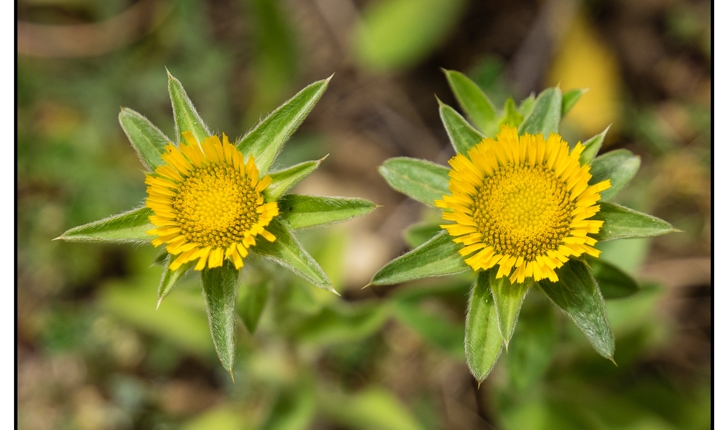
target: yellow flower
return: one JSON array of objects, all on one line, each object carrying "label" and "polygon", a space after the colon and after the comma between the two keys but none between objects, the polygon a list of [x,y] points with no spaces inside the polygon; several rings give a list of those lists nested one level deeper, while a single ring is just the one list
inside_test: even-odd
[{"label": "yellow flower", "polygon": [[499,265],[497,277],[510,276],[511,283],[520,283],[531,276],[536,281],[547,278],[554,282],[559,279],[554,269],[561,267],[568,259],[585,253],[597,257],[601,252],[593,247],[597,240],[587,235],[598,233],[604,221],[588,220],[599,211],[600,192],[610,187],[609,179],[590,186],[588,182],[591,177],[589,164],[581,165],[579,158],[584,148],[579,142],[570,153],[568,145],[558,134],[552,134],[546,139],[541,135],[526,134],[519,136],[516,128],[505,125],[495,138],[487,138],[470,149],[466,155],[458,154],[448,162],[451,166],[449,188],[452,195],[446,195],[435,203],[437,207],[444,209],[443,220],[455,222],[441,226],[453,237],[453,241],[465,245],[459,252],[474,270],[487,269]]},{"label": "yellow flower", "polygon": [[147,194],[146,205],[155,213],[149,219],[157,228],[146,233],[158,236],[151,242],[155,246],[166,245],[167,253],[178,256],[169,266],[171,270],[178,270],[183,264],[196,260],[195,270],[222,266],[224,258],[230,259],[238,270],[243,266],[243,260],[248,254],[248,249],[256,243],[255,237],[259,235],[271,242],[275,241],[275,236],[264,229],[279,212],[276,202],[265,202],[262,192],[271,182],[269,175],[261,179],[252,154],[245,163],[244,157],[228,140],[226,135],[222,134],[222,143],[217,136],[208,137],[200,145],[190,132],[183,132],[183,136],[187,142],[178,148],[171,144],[165,147],[166,153],[161,156],[165,163],[146,176]]}]

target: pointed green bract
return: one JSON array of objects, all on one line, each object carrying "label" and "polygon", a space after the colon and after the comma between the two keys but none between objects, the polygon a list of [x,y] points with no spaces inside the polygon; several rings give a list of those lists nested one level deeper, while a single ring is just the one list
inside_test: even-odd
[{"label": "pointed green bract", "polygon": [[261,175],[265,175],[285,143],[300,125],[313,108],[325,91],[331,78],[317,81],[309,85],[279,107],[246,134],[236,145],[242,153],[253,155],[255,159],[256,165]]},{"label": "pointed green bract", "polygon": [[177,282],[193,265],[191,262],[183,264],[178,270],[170,270],[169,266],[171,262],[175,257],[168,255],[165,261],[162,277],[158,289],[158,294],[157,309],[158,309],[162,301],[169,293],[173,289]]},{"label": "pointed green bract", "polygon": [[287,194],[278,201],[281,219],[286,220],[291,229],[298,229],[331,224],[367,214],[375,209],[376,205],[368,200],[353,198],[306,196],[308,195]]},{"label": "pointed green bract", "polygon": [[476,282],[471,291],[468,307],[465,326],[465,347],[466,361],[472,375],[481,383],[491,371],[501,352],[503,344],[503,339],[499,330],[498,318],[489,283],[490,271],[479,272]]},{"label": "pointed green bract", "polygon": [[119,122],[126,135],[142,162],[148,170],[153,171],[163,163],[161,156],[164,152],[164,147],[172,141],[144,116],[128,108],[122,108],[119,114]]},{"label": "pointed green bract", "polygon": [[536,98],[532,92],[527,98],[522,101],[518,108],[519,113],[525,118],[529,116],[531,113],[535,104]]},{"label": "pointed green bract", "polygon": [[486,136],[491,137],[495,135],[498,131],[498,120],[495,108],[493,104],[476,83],[460,72],[448,70],[444,70],[448,82],[459,104],[473,124],[477,128]]},{"label": "pointed green bract", "polygon": [[182,133],[188,131],[193,135],[198,142],[202,143],[210,134],[209,130],[193,105],[181,83],[168,72],[168,88],[173,110],[173,114],[175,122],[175,135],[176,143],[180,144]]},{"label": "pointed green bract", "polygon": [[259,320],[268,298],[269,292],[271,288],[271,281],[261,282],[255,284],[244,282],[239,290],[238,305],[238,312],[250,334],[253,334],[257,327]]},{"label": "pointed green bract", "polygon": [[640,157],[625,149],[619,149],[609,152],[594,159],[591,166],[591,171],[592,177],[589,182],[590,186],[609,178],[611,187],[601,192],[601,199],[604,201],[609,201],[635,176],[641,164]]},{"label": "pointed green bract", "polygon": [[404,237],[407,243],[411,248],[415,248],[421,245],[431,239],[437,234],[441,232],[442,230],[438,223],[426,222],[422,222],[409,226],[404,233]]},{"label": "pointed green bract", "polygon": [[121,243],[148,243],[152,241],[153,237],[145,232],[156,228],[149,220],[149,216],[154,215],[151,209],[144,207],[113,216],[107,218],[70,229],[57,238],[71,242],[98,242]]},{"label": "pointed green bract", "polygon": [[524,117],[518,110],[512,97],[509,97],[506,101],[504,107],[504,114],[498,126],[507,125],[518,128],[523,121]]},{"label": "pointed green bract", "polygon": [[538,281],[539,285],[553,303],[563,311],[577,326],[585,335],[595,350],[605,358],[612,359],[615,347],[613,333],[607,317],[604,299],[588,265],[584,261],[571,259],[556,271],[559,278],[557,282],[546,280]]},{"label": "pointed green bract", "polygon": [[546,139],[550,133],[558,133],[559,124],[561,120],[562,98],[560,90],[556,86],[545,90],[537,97],[530,113],[519,127],[519,134],[527,133],[534,134],[543,134]]},{"label": "pointed green bract", "polygon": [[379,172],[392,188],[426,205],[434,207],[434,201],[442,199],[443,195],[450,194],[449,185],[448,168],[425,160],[403,157],[397,157],[386,160],[379,168]]},{"label": "pointed green bract", "polygon": [[658,218],[612,203],[600,202],[600,211],[591,218],[595,220],[603,220],[604,222],[598,233],[594,237],[599,241],[606,241],[620,239],[652,237],[679,231],[668,223]]},{"label": "pointed green bract", "polygon": [[574,89],[566,91],[563,95],[562,102],[561,116],[564,117],[573,107],[577,103],[584,93],[588,92],[588,89]]},{"label": "pointed green bract", "polygon": [[322,160],[304,162],[269,174],[271,178],[271,182],[265,189],[263,193],[268,201],[272,201],[276,200],[287,191],[316,170],[319,166]]},{"label": "pointed green bract", "polygon": [[458,252],[462,245],[454,243],[446,231],[442,231],[426,243],[391,261],[375,274],[370,285],[390,285],[417,279],[461,273],[470,269]]},{"label": "pointed green bract", "polygon": [[483,140],[484,136],[470,125],[464,118],[451,107],[445,104],[440,103],[439,111],[442,122],[445,128],[451,143],[457,153],[466,154],[470,148],[479,143]]},{"label": "pointed green bract", "polygon": [[497,271],[492,270],[488,279],[493,297],[494,303],[498,317],[498,324],[506,349],[508,349],[508,345],[513,334],[519,315],[522,304],[533,283],[532,278],[528,278],[523,283],[512,284],[507,276],[496,278]]},{"label": "pointed green bract", "polygon": [[236,337],[236,320],[237,316],[235,311],[237,296],[239,271],[234,268],[229,262],[225,262],[222,267],[203,270],[201,274],[203,296],[205,300],[210,330],[215,348],[223,367],[232,375],[235,359]]},{"label": "pointed green bract", "polygon": [[635,280],[629,275],[617,267],[601,259],[589,259],[589,265],[598,284],[602,294],[605,299],[614,299],[627,297],[632,295],[639,291],[639,286]]},{"label": "pointed green bract", "polygon": [[254,252],[285,267],[318,287],[336,293],[329,278],[320,266],[302,246],[295,237],[289,227],[275,219],[265,228],[277,238],[273,243],[261,238],[257,240],[257,244],[253,249]]},{"label": "pointed green bract", "polygon": [[587,164],[591,164],[592,160],[595,158],[601,147],[605,138],[606,134],[611,126],[608,126],[602,133],[598,134],[587,140],[583,143],[584,149],[580,156],[580,164],[584,165]]}]

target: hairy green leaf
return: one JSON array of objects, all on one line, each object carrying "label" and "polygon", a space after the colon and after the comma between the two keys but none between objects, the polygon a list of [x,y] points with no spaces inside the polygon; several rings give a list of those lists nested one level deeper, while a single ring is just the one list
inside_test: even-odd
[{"label": "hairy green leaf", "polygon": [[493,104],[476,83],[460,72],[448,70],[443,70],[450,86],[458,102],[470,120],[485,136],[492,137],[498,132],[498,120],[495,108]]},{"label": "hairy green leaf", "polygon": [[288,194],[279,199],[278,204],[282,219],[287,221],[291,229],[298,229],[325,225],[346,220],[367,214],[375,209],[376,205],[368,200],[353,198],[309,196],[305,195]]},{"label": "hairy green leaf", "polygon": [[261,175],[265,175],[285,143],[308,115],[325,91],[331,78],[317,81],[307,86],[275,110],[252,129],[236,144],[239,150],[245,154],[253,155]]},{"label": "hairy green leaf", "polygon": [[641,238],[657,236],[680,231],[676,229],[668,223],[658,218],[616,204],[604,202],[600,202],[600,211],[591,218],[595,220],[603,220],[604,222],[599,232],[594,237],[599,241],[603,241],[632,238]]},{"label": "hairy green leaf", "polygon": [[524,118],[527,118],[531,113],[535,104],[536,98],[532,92],[527,98],[522,101],[518,108],[518,110]]},{"label": "hairy green leaf", "polygon": [[463,154],[467,154],[468,150],[475,145],[483,140],[484,136],[470,125],[464,118],[451,107],[438,101],[440,105],[439,110],[441,119],[445,128],[451,143],[457,153]]},{"label": "hairy green leaf", "polygon": [[562,98],[561,92],[556,86],[545,90],[537,97],[530,113],[519,127],[519,134],[527,133],[534,134],[543,134],[545,138],[552,133],[558,133],[559,124],[561,120]]},{"label": "hairy green leaf", "polygon": [[173,114],[175,122],[175,136],[177,144],[181,142],[182,133],[188,131],[192,134],[199,143],[202,143],[205,139],[211,135],[209,130],[193,105],[181,83],[168,72],[168,88],[173,110]]},{"label": "hairy green leaf", "polygon": [[158,310],[162,301],[171,291],[182,276],[194,265],[190,262],[183,264],[178,270],[170,270],[169,266],[175,257],[168,255],[165,261],[162,277],[158,289],[158,295],[157,308]]},{"label": "hairy green leaf", "polygon": [[613,333],[607,316],[605,303],[597,284],[588,265],[584,261],[571,259],[556,271],[559,278],[557,282],[546,280],[538,281],[539,285],[553,303],[563,311],[577,326],[585,335],[595,350],[605,358],[612,359],[615,347]]},{"label": "hairy green leaf", "polygon": [[587,164],[591,164],[593,159],[595,158],[600,149],[602,145],[607,132],[611,126],[608,126],[603,132],[599,134],[594,136],[583,143],[585,148],[580,156],[580,164],[584,165]]},{"label": "hairy green leaf", "polygon": [[268,201],[275,201],[287,191],[309,175],[319,167],[322,160],[304,162],[285,169],[270,173],[271,182],[263,192],[264,195]]},{"label": "hairy green leaf", "polygon": [[153,215],[153,211],[146,207],[136,209],[100,220],[70,229],[57,238],[55,240],[63,240],[71,242],[100,242],[123,243],[149,243],[154,237],[145,233],[155,227],[149,220],[149,216]]},{"label": "hairy green leaf", "polygon": [[204,269],[201,275],[203,296],[205,300],[209,324],[213,342],[219,358],[223,366],[234,379],[233,370],[235,359],[236,337],[236,307],[239,271],[234,268],[229,262],[225,262],[223,266],[210,269]]},{"label": "hairy green leaf", "polygon": [[498,326],[507,350],[517,322],[522,304],[533,283],[532,278],[528,278],[525,282],[518,284],[512,284],[507,276],[496,278],[497,271],[493,270],[490,273],[489,282],[498,318]]},{"label": "hairy green leaf", "polygon": [[164,149],[167,144],[172,143],[170,139],[145,117],[131,109],[127,108],[122,108],[119,114],[119,122],[127,137],[144,165],[148,170],[153,171],[164,162],[160,156],[164,153]]},{"label": "hairy green leaf", "polygon": [[411,225],[404,231],[404,237],[408,245],[412,248],[416,248],[434,237],[434,236],[442,231],[442,229],[438,223],[428,222],[423,222]]},{"label": "hairy green leaf", "polygon": [[463,272],[471,268],[463,260],[458,251],[462,246],[453,242],[447,231],[443,231],[419,247],[391,261],[377,272],[370,283],[372,285],[390,285],[417,279],[430,277],[451,275]]},{"label": "hairy green leaf", "polygon": [[617,267],[601,259],[589,259],[589,264],[603,296],[606,299],[616,299],[630,296],[639,291],[639,286],[635,280],[629,275]]},{"label": "hairy green leaf", "polygon": [[591,170],[592,177],[588,183],[591,185],[598,183],[609,178],[611,184],[610,188],[601,192],[601,200],[608,201],[614,197],[636,174],[640,166],[640,157],[625,149],[618,149],[609,152],[594,159],[592,163]]},{"label": "hairy green leaf", "polygon": [[499,125],[507,125],[518,128],[523,121],[524,117],[518,110],[512,97],[509,97],[506,101],[504,107],[504,114],[502,118],[499,123]]},{"label": "hairy green leaf", "polygon": [[442,199],[443,195],[450,194],[449,185],[448,168],[425,160],[403,157],[395,157],[387,160],[379,168],[380,173],[392,188],[410,197],[427,205],[434,207],[434,201]]},{"label": "hairy green leaf", "polygon": [[502,350],[503,340],[500,332],[497,314],[489,283],[490,271],[480,272],[472,289],[469,301],[465,327],[465,349],[466,361],[472,375],[481,383],[488,375],[494,366]]},{"label": "hairy green leaf", "polygon": [[579,100],[582,96],[582,95],[588,91],[588,89],[572,89],[563,93],[561,115],[562,119],[568,113]]}]

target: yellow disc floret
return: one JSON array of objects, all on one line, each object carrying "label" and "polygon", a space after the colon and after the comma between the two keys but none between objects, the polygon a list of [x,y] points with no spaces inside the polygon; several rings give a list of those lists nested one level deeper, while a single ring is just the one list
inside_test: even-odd
[{"label": "yellow disc floret", "polygon": [[589,255],[598,256],[600,252],[592,246],[597,242],[586,234],[598,232],[603,222],[588,219],[598,212],[599,192],[609,188],[609,180],[590,186],[590,165],[580,165],[579,157],[584,148],[579,142],[570,153],[568,145],[559,135],[553,134],[546,139],[541,135],[526,134],[520,137],[515,128],[504,126],[495,139],[487,138],[469,150],[467,155],[458,154],[450,160],[450,195],[446,195],[434,204],[444,210],[443,219],[455,223],[442,225],[450,234],[455,242],[465,245],[459,252],[474,270],[487,269],[499,265],[497,277],[510,276],[510,282],[523,282],[526,278],[559,280],[554,269],[562,266],[570,256]]},{"label": "yellow disc floret", "polygon": [[200,145],[189,131],[182,135],[187,142],[178,148],[171,144],[167,145],[161,158],[166,162],[146,178],[148,197],[145,205],[155,211],[149,220],[157,227],[147,233],[158,236],[151,242],[156,246],[165,244],[167,252],[178,257],[170,264],[170,269],[176,270],[186,263],[196,260],[195,270],[222,266],[224,258],[229,258],[238,269],[242,267],[249,248],[255,244],[255,236],[260,235],[269,241],[275,241],[275,236],[264,229],[278,213],[277,202],[265,202],[262,192],[271,182],[269,175],[259,180],[259,172],[251,155],[246,162],[243,156],[228,140],[224,133],[222,141],[216,136],[209,137]]}]

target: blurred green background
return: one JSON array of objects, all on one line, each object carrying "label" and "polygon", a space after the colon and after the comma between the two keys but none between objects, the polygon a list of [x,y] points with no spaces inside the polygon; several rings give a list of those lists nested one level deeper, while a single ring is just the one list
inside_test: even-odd
[{"label": "blurred green background", "polygon": [[[17,5],[17,392],[19,429],[709,429],[711,410],[711,32],[711,3],[706,0],[559,0],[491,2],[472,0],[20,0]],[[450,278],[385,288],[360,289],[383,264],[408,249],[404,228],[436,214],[388,188],[376,169],[388,157],[403,155],[445,162],[454,154],[439,120],[435,97],[456,106],[440,68],[459,70],[477,81],[498,106],[511,94],[518,100],[555,83],[563,89],[590,88],[561,126],[570,142],[587,139],[611,124],[605,149],[628,148],[642,157],[642,170],[616,201],[667,220],[685,233],[602,245],[603,257],[635,275],[643,285],[640,294],[607,303],[616,338],[616,367],[593,352],[579,332],[536,293],[525,302],[540,319],[521,319],[511,347],[479,390],[466,368],[462,345],[468,278]],[[285,273],[263,283],[260,274],[248,269],[239,300],[266,300],[258,330],[251,336],[241,324],[235,384],[215,357],[197,280],[192,275],[155,311],[160,267],[151,265],[157,253],[150,247],[91,245],[51,241],[65,230],[142,204],[145,194],[143,169],[116,120],[121,105],[146,115],[169,136],[173,131],[165,67],[179,79],[212,130],[239,137],[272,109],[311,82],[336,73],[325,94],[278,159],[285,165],[330,154],[319,170],[296,187],[297,193],[362,197],[384,206],[365,217],[327,229],[306,231],[301,237],[344,297],[336,297]]]}]

